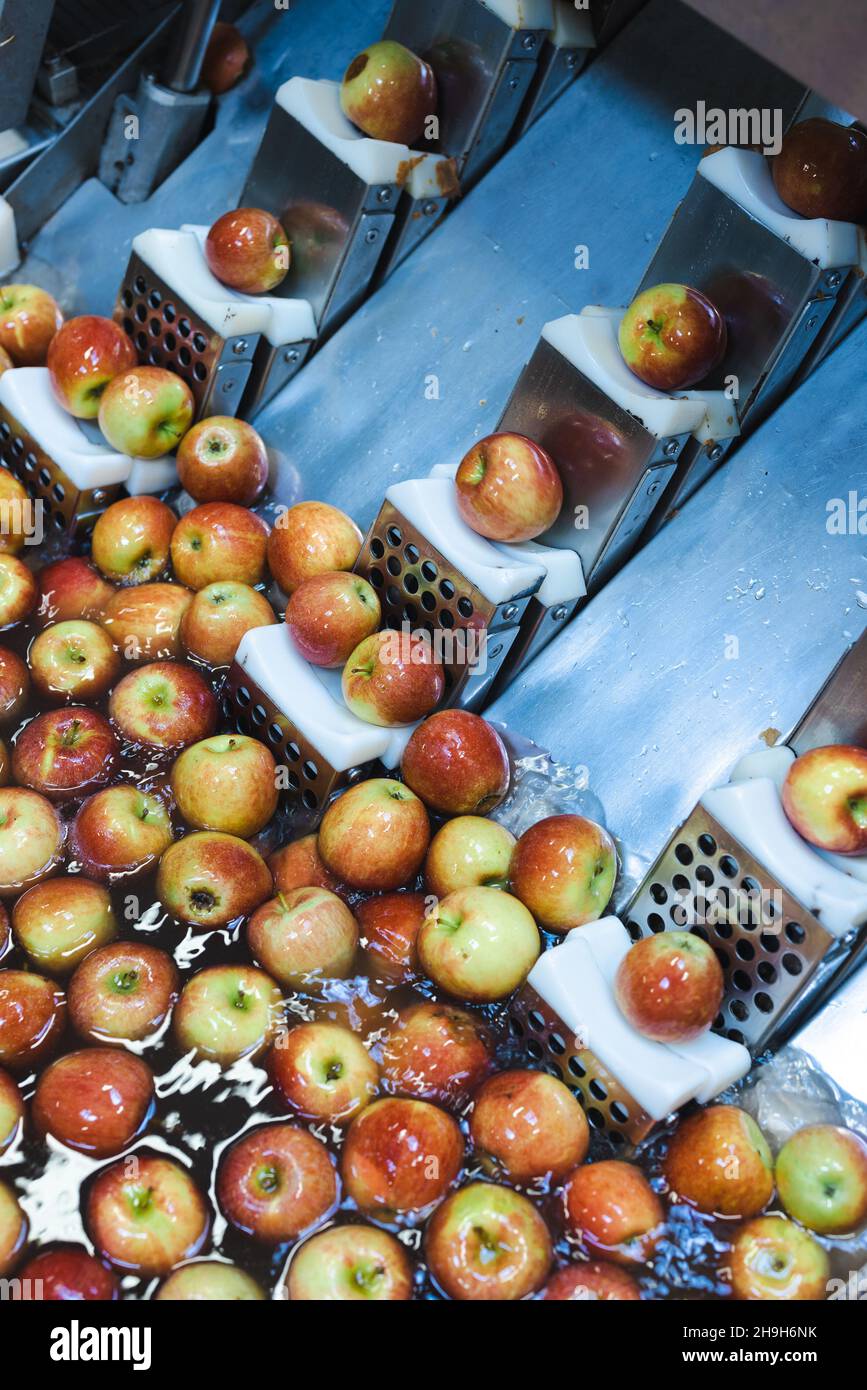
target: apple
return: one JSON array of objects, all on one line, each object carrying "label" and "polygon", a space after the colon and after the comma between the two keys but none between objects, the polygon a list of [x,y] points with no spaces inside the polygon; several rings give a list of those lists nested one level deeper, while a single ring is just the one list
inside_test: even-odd
[{"label": "apple", "polygon": [[783,138],[780,151],[771,161],[773,181],[779,196],[788,207],[807,218],[821,218],[861,224],[867,222],[867,135],[852,125],[844,125],[818,116],[800,122],[790,128]]},{"label": "apple", "polygon": [[398,888],[416,875],[424,859],[430,839],[430,825],[424,805],[408,788],[396,781],[386,778],[366,780],[351,787],[330,803],[321,821],[318,842],[320,855],[327,868],[341,880],[355,888],[374,891]]},{"label": "apple", "polygon": [[41,1061],[54,1050],[64,1027],[66,1002],[63,990],[41,975],[24,971],[0,969],[0,1065],[14,1072],[27,1074],[36,1063]]},{"label": "apple", "polygon": [[455,479],[457,505],[462,517],[471,529],[490,540],[502,542],[521,542],[531,540],[550,529],[558,517],[563,504],[563,486],[554,461],[542,447],[523,435],[511,433],[495,433],[475,443],[461,461]]},{"label": "apple", "polygon": [[262,1241],[278,1243],[294,1239],[326,1218],[336,1206],[338,1194],[337,1176],[328,1151],[324,1144],[303,1128],[287,1123],[275,1123],[249,1131],[229,1147],[221,1162],[216,1178],[216,1195],[220,1211],[236,1228]]},{"label": "apple", "polygon": [[219,21],[214,24],[206,49],[201,72],[201,79],[214,95],[221,95],[233,87],[246,71],[251,61],[250,50],[243,36],[234,24]]},{"label": "apple", "polygon": [[289,596],[306,579],[325,573],[353,568],[360,552],[363,537],[361,531],[345,513],[327,503],[307,501],[297,504],[278,515],[268,541],[267,558],[271,573],[282,591]]},{"label": "apple", "polygon": [[464,1141],[456,1121],[443,1110],[427,1102],[413,1099],[388,1098],[368,1104],[352,1122],[342,1150],[341,1169],[346,1192],[363,1212],[387,1220],[395,1213],[424,1212],[441,1200],[460,1172],[464,1154]]},{"label": "apple", "polygon": [[539,1212],[527,1198],[503,1186],[474,1181],[447,1198],[431,1218],[425,1237],[425,1251],[429,1268],[440,1289],[452,1300],[517,1301],[536,1291],[546,1280],[553,1257],[551,1237]]},{"label": "apple", "polygon": [[14,363],[5,348],[0,347],[0,375],[14,367]]},{"label": "apple", "polygon": [[445,823],[432,839],[425,863],[425,879],[430,892],[441,898],[460,889],[475,887],[508,888],[510,866],[516,841],[511,832],[497,822],[478,816],[457,816]]},{"label": "apple", "polygon": [[55,802],[78,798],[109,780],[113,773],[119,744],[107,719],[96,711],[82,706],[74,706],[66,709],[50,711],[35,717],[19,734],[13,753],[12,766],[16,781]]},{"label": "apple", "polygon": [[867,850],[867,749],[846,745],[830,745],[810,750],[796,759],[789,768],[782,790],[782,800],[785,813],[796,830],[812,844],[822,849],[843,854],[864,854]]},{"label": "apple", "polygon": [[283,998],[276,983],[262,971],[250,966],[227,964],[199,970],[185,985],[174,1012],[173,1024],[176,1041],[181,1051],[226,1067],[243,1057],[255,1059],[271,1045],[282,1018]]},{"label": "apple", "polygon": [[266,1296],[258,1284],[245,1272],[237,1266],[218,1260],[198,1260],[176,1268],[161,1285],[154,1296],[156,1301],[265,1301]]},{"label": "apple", "polygon": [[90,1188],[86,1206],[87,1228],[97,1250],[115,1266],[146,1276],[165,1276],[177,1264],[198,1254],[205,1243],[209,1228],[209,1215],[206,1202],[186,1170],[171,1159],[141,1155],[137,1152],[101,1171]]},{"label": "apple", "polygon": [[49,1134],[68,1147],[102,1158],[120,1153],[141,1133],[153,1112],[154,1080],[151,1070],[140,1058],[122,1049],[89,1047],[63,1056],[51,1063],[38,1079],[32,1109],[35,1128],[41,1136]]},{"label": "apple", "polygon": [[854,1131],[830,1124],[818,1124],[801,1128],[788,1139],[777,1156],[775,1178],[780,1200],[789,1215],[810,1229],[824,1235],[848,1235],[857,1231],[867,1219],[867,1143]]},{"label": "apple", "polygon": [[12,627],[30,617],[36,607],[39,597],[39,590],[35,577],[22,561],[13,555],[0,553],[0,629]]},{"label": "apple", "polygon": [[23,1128],[25,1112],[24,1102],[22,1094],[12,1077],[4,1071],[0,1070],[0,1156],[17,1140]]},{"label": "apple", "polygon": [[254,586],[264,579],[269,526],[264,520],[248,509],[229,502],[212,502],[199,505],[184,515],[175,529],[171,545],[171,557],[175,574],[179,581],[193,590],[200,590],[216,582],[231,581]]},{"label": "apple", "polygon": [[65,828],[51,802],[30,789],[5,787],[0,790],[0,897],[16,896],[32,884],[57,872],[64,846]]},{"label": "apple", "polygon": [[733,1240],[729,1261],[732,1294],[736,1299],[752,1301],[822,1301],[827,1297],[830,1265],[827,1253],[808,1233],[780,1215],[755,1218],[740,1226]]},{"label": "apple", "polygon": [[23,1301],[117,1301],[120,1297],[120,1286],[114,1273],[84,1249],[72,1246],[47,1249],[41,1249],[20,1269],[17,1279],[17,1296]]},{"label": "apple", "polygon": [[0,961],[8,952],[11,945],[11,931],[8,913],[4,905],[0,901]]},{"label": "apple", "polygon": [[7,1184],[0,1182],[0,1276],[6,1276],[18,1261],[27,1237],[28,1225],[27,1219],[13,1191]]},{"label": "apple", "polygon": [[150,869],[174,839],[169,813],[161,800],[130,785],[119,785],[104,789],[87,798],[76,815],[71,832],[71,852],[84,874],[101,882],[111,882],[129,879]]},{"label": "apple", "polygon": [[412,1268],[402,1243],[387,1232],[363,1225],[343,1225],[330,1228],[313,1236],[293,1253],[288,1273],[287,1292],[291,1301],[407,1301],[412,1299],[413,1283]]},{"label": "apple", "polygon": [[32,643],[29,652],[29,662],[33,686],[42,697],[53,702],[97,702],[104,696],[118,677],[121,667],[121,661],[106,630],[96,623],[83,619],[72,619],[45,627]]},{"label": "apple", "polygon": [[428,633],[406,633],[388,629],[370,635],[356,647],[347,659],[342,678],[342,690],[345,702],[352,712],[367,723],[387,727],[410,724],[430,713],[440,701],[445,691],[445,674],[442,664],[436,659]]},{"label": "apple", "polygon": [[100,622],[106,604],[115,592],[113,585],[109,584],[87,560],[78,556],[70,556],[45,566],[38,574],[40,601],[36,619],[40,626],[80,618]]},{"label": "apple", "polygon": [[689,1203],[702,1212],[727,1217],[752,1218],[768,1205],[774,1190],[773,1160],[765,1138],[752,1117],[737,1107],[729,1105],[713,1105],[681,1120],[670,1142],[663,1164],[663,1172],[672,1198]]},{"label": "apple", "polygon": [[476,715],[460,709],[449,709],[433,714],[413,732],[403,753],[401,771],[404,780],[429,808],[445,815],[486,815],[502,801],[509,789],[510,767],[508,754],[500,736],[490,723]]},{"label": "apple", "polygon": [[274,214],[259,208],[244,207],[232,210],[219,217],[209,229],[204,244],[205,259],[210,270],[221,283],[243,294],[258,294],[271,292],[286,278],[291,262],[291,247],[284,228]]},{"label": "apple", "polygon": [[215,695],[206,680],[188,665],[160,660],[141,667],[125,675],[112,692],[109,702],[109,713],[114,724],[126,742],[150,748],[181,748],[209,735],[216,726],[218,711]]},{"label": "apple", "polygon": [[568,1233],[583,1244],[592,1255],[602,1255],[618,1263],[645,1263],[652,1253],[662,1233],[664,1214],[661,1202],[640,1169],[633,1164],[619,1160],[603,1160],[577,1167],[567,1179],[563,1191],[565,1222]]},{"label": "apple", "polygon": [[42,366],[45,362],[49,344],[63,323],[63,316],[58,305],[52,296],[38,286],[27,284],[13,284],[0,287],[0,346],[10,357],[16,367]]},{"label": "apple", "polygon": [[479,887],[459,890],[438,901],[426,918],[418,935],[418,955],[425,973],[439,986],[454,997],[476,1003],[493,1002],[507,997],[522,983],[540,954],[541,944],[538,930],[531,914],[516,897],[499,889]]},{"label": "apple", "polygon": [[394,892],[368,898],[358,904],[355,910],[362,934],[362,942],[374,964],[375,972],[390,980],[410,982],[419,973],[416,949],[417,937],[426,914],[427,900],[421,892]]},{"label": "apple", "polygon": [[248,840],[268,823],[277,808],[278,797],[276,764],[268,748],[259,740],[240,734],[216,734],[190,746],[175,761],[171,774],[171,784],[180,814],[188,825],[195,829],[225,831]]},{"label": "apple", "polygon": [[298,887],[323,887],[343,898],[349,890],[324,866],[318,848],[318,836],[314,833],[302,837],[280,848],[270,855],[267,861],[274,879],[275,887],[279,893],[288,894]]},{"label": "apple", "polygon": [[715,952],[705,941],[689,932],[663,931],[636,942],[621,961],[615,977],[615,999],[621,1011],[632,1026],[646,1037],[661,1043],[690,1042],[710,1028],[719,1010],[724,995],[724,976]]},{"label": "apple", "polygon": [[199,421],[185,435],[178,449],[176,461],[180,483],[197,503],[223,502],[249,507],[258,499],[268,481],[270,463],[263,439],[249,423],[229,416],[212,416]]},{"label": "apple", "polygon": [[514,851],[511,867],[511,890],[529,910],[540,925],[552,931],[563,932],[597,919],[604,914],[612,893],[617,871],[617,856],[613,839],[603,827],[580,815],[564,814],[545,818],[529,828],[520,837]]},{"label": "apple", "polygon": [[344,571],[334,571],[315,576],[303,581],[292,593],[286,610],[285,621],[295,645],[304,659],[317,666],[331,668],[343,666],[362,642],[376,632],[381,618],[381,606],[375,590],[362,576]]},{"label": "apple", "polygon": [[157,895],[167,910],[177,919],[202,930],[219,928],[238,918],[248,916],[267,898],[272,889],[271,874],[263,860],[253,847],[238,837],[218,832],[196,832],[173,844],[164,853],[160,861],[157,878]]},{"label": "apple", "polygon": [[252,629],[277,623],[274,612],[266,596],[248,585],[230,581],[221,581],[206,586],[197,592],[184,615],[181,626],[181,640],[188,653],[211,667],[228,666],[233,660],[242,637]]},{"label": "apple", "polygon": [[108,383],[121,373],[137,366],[138,358],[134,345],[122,328],[111,319],[94,315],[82,315],[69,320],[58,329],[49,343],[46,360],[51,388],[60,405],[72,415],[82,419],[96,419],[101,398]]},{"label": "apple", "polygon": [[635,298],[625,312],[619,328],[619,347],[626,365],[644,383],[660,391],[678,392],[695,385],[708,375],[722,360],[727,346],[726,323],[718,309],[700,291],[684,285],[666,283],[646,289]]},{"label": "apple", "polygon": [[158,948],[136,942],[115,942],[92,951],[76,968],[68,987],[69,1020],[80,1037],[93,1042],[140,1042],[149,1040],[162,1028],[178,996],[179,981],[177,969],[171,957]]},{"label": "apple", "polygon": [[541,1297],[545,1301],[637,1301],[641,1299],[640,1287],[634,1277],[624,1269],[606,1261],[590,1261],[566,1266],[555,1272],[544,1287]]},{"label": "apple", "polygon": [[136,585],[158,579],[168,569],[171,540],[178,518],[170,507],[155,497],[145,495],[124,498],[112,504],[98,518],[91,537],[92,560],[106,578],[122,585]]},{"label": "apple", "polygon": [[24,547],[32,533],[34,515],[38,512],[39,503],[32,503],[25,487],[3,466],[0,470],[0,553],[18,554]]},{"label": "apple", "polygon": [[313,979],[347,978],[351,973],[358,945],[358,928],[354,917],[343,901],[327,889],[305,886],[271,899],[253,913],[247,927],[247,943],[255,959],[282,984],[294,988],[308,983]]},{"label": "apple", "polygon": [[379,1080],[379,1068],[362,1042],[348,1029],[324,1022],[314,1022],[295,1026],[279,1039],[270,1056],[270,1072],[278,1094],[299,1116],[313,1120],[344,1123],[353,1117],[374,1098]]},{"label": "apple", "polygon": [[463,1112],[472,1094],[493,1068],[493,1040],[485,1019],[449,1004],[424,1001],[403,1008],[381,1043],[381,1066],[384,1089],[390,1093],[434,1102],[454,1112]]},{"label": "apple", "polygon": [[30,677],[27,665],[18,654],[10,649],[0,647],[0,724],[11,724],[19,721],[27,704],[30,691]]},{"label": "apple", "polygon": [[341,107],[348,119],[371,138],[410,146],[426,134],[426,121],[437,112],[437,85],[432,67],[395,40],[381,40],[368,46],[351,61],[343,77],[340,94]]},{"label": "apple", "polygon": [[105,388],[100,401],[98,413],[99,426],[109,445],[119,453],[137,458],[152,459],[173,452],[192,423],[195,413],[195,402],[191,389],[182,378],[170,370],[156,366],[138,366],[114,376]]},{"label": "apple", "polygon": [[12,922],[15,939],[34,967],[59,974],[68,974],[94,949],[105,945],[116,937],[118,928],[109,893],[104,887],[79,875],[63,875],[35,885],[24,893],[13,906]]},{"label": "apple", "polygon": [[106,604],[101,621],[111,637],[116,650],[131,663],[142,663],[180,658],[184,654],[180,634],[182,619],[193,598],[192,592],[178,584],[154,583],[115,592]]},{"label": "apple", "polygon": [[544,1072],[525,1070],[512,1070],[499,1073],[485,1081],[475,1096],[470,1128],[475,1150],[491,1156],[511,1180],[521,1183],[550,1176],[557,1182],[585,1160],[589,1146],[589,1127],[582,1107],[562,1081]]},{"label": "apple", "polygon": [[1,739],[0,742],[0,786],[4,786],[8,784],[10,780],[11,768],[11,760],[7,746]]}]

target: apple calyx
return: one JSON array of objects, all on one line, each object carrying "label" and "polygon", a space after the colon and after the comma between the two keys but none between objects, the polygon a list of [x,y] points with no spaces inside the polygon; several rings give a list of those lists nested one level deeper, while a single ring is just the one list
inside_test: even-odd
[{"label": "apple calyx", "polygon": [[214,910],[219,904],[219,899],[211,890],[201,888],[189,890],[188,900],[191,907],[197,912],[201,913]]}]

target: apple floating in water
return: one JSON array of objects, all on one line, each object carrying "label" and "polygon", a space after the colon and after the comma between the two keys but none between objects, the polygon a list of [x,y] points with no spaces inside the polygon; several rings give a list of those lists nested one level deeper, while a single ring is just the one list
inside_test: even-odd
[{"label": "apple floating in water", "polygon": [[867,1219],[867,1144],[861,1136],[843,1127],[827,1124],[820,1124],[805,1127],[795,1132],[785,1143],[777,1156],[775,1178],[780,1200],[789,1215],[813,1231],[825,1235],[845,1235],[857,1232]]},{"label": "apple floating in water", "polygon": [[403,1245],[393,1235],[370,1226],[343,1225],[315,1234],[294,1253],[289,1269],[287,1289],[290,1301],[406,1301],[412,1298],[413,1283],[411,1266]]},{"label": "apple floating in water", "polygon": [[695,1039],[710,1028],[719,1010],[724,992],[724,975],[715,953],[705,941],[692,933],[662,931],[635,943],[620,962],[615,979],[615,999],[623,1014],[637,1031],[659,1043],[686,1042]]},{"label": "apple floating in water", "polygon": [[279,1038],[270,1055],[269,1069],[279,1095],[296,1114],[309,1119],[334,1123],[346,1123],[371,1102],[376,1093],[379,1080],[379,1068],[368,1050],[352,1031],[324,1021],[297,1025]]},{"label": "apple floating in water", "polygon": [[161,800],[130,785],[118,785],[104,789],[85,799],[77,814],[71,830],[71,852],[87,876],[100,882],[111,882],[132,877],[150,869],[173,841],[173,829],[168,811]]},{"label": "apple floating in water", "polygon": [[186,652],[211,667],[228,666],[234,658],[242,637],[251,629],[276,624],[277,619],[269,601],[264,594],[248,585],[228,580],[213,583],[198,591],[183,616],[179,633]]},{"label": "apple floating in water", "polygon": [[187,1170],[174,1161],[137,1152],[135,1165],[122,1158],[99,1173],[90,1189],[86,1202],[86,1225],[97,1251],[113,1265],[148,1276],[164,1276],[182,1261],[199,1253],[207,1238],[210,1221],[208,1206]]},{"label": "apple floating in water", "polygon": [[538,1071],[511,1070],[497,1073],[485,1082],[475,1096],[470,1125],[475,1151],[492,1156],[509,1179],[521,1183],[548,1176],[558,1181],[585,1160],[589,1146],[589,1127],[583,1109],[566,1085],[556,1077]]},{"label": "apple floating in water", "polygon": [[297,504],[278,516],[268,539],[267,560],[274,579],[285,594],[291,595],[304,580],[320,574],[341,570],[352,570],[360,552],[363,537],[357,525],[344,512],[329,504],[316,501],[305,501]]},{"label": "apple floating in water", "polygon": [[175,575],[180,583],[193,590],[200,590],[213,583],[227,580],[254,586],[262,581],[265,575],[267,545],[270,529],[265,521],[247,508],[228,502],[203,503],[190,511],[176,524],[171,543],[171,560]]},{"label": "apple floating in water", "polygon": [[718,310],[701,291],[680,284],[667,283],[649,288],[638,295],[623,315],[619,330],[619,346],[627,366],[644,383],[660,391],[673,392],[685,390],[703,380],[721,361],[725,353],[727,341],[726,323]]},{"label": "apple floating in water", "polygon": [[69,983],[68,1004],[71,1024],[80,1037],[91,1042],[146,1041],[159,1031],[177,1000],[179,988],[178,972],[171,957],[158,948],[136,942],[115,942],[90,952],[76,969]]},{"label": "apple floating in water", "polygon": [[14,748],[12,760],[13,774],[18,783],[58,803],[81,797],[109,780],[113,774],[119,742],[107,719],[95,710],[82,706],[73,706],[67,709],[50,711],[36,716],[22,731]]},{"label": "apple floating in water", "polygon": [[794,828],[810,843],[822,849],[845,855],[867,853],[867,749],[848,745],[829,745],[810,750],[797,758],[788,770],[782,791],[783,808]]},{"label": "apple floating in water", "polygon": [[433,1276],[440,1288],[453,1300],[512,1301],[525,1298],[544,1284],[553,1255],[550,1235],[543,1219],[528,1198],[499,1184],[471,1183],[447,1198],[432,1216],[425,1237],[425,1253]]},{"label": "apple floating in water", "polygon": [[784,1217],[773,1215],[754,1219],[740,1226],[733,1240],[731,1253],[728,1260],[733,1298],[749,1301],[817,1301],[826,1299],[830,1274],[830,1263],[826,1251],[805,1231]]},{"label": "apple floating in water", "polygon": [[283,985],[296,989],[311,981],[349,977],[358,946],[358,927],[350,910],[337,895],[326,889],[310,887],[279,894],[257,908],[247,924],[247,943],[255,959]]},{"label": "apple floating in water", "polygon": [[364,1213],[387,1219],[395,1213],[426,1211],[441,1200],[458,1176],[464,1156],[464,1141],[457,1122],[442,1109],[425,1101],[389,1097],[366,1106],[352,1123],[342,1150],[341,1171],[347,1193]]},{"label": "apple floating in water", "polygon": [[99,624],[83,619],[72,619],[47,626],[33,641],[28,655],[33,688],[50,703],[97,702],[106,694],[120,674],[121,662],[108,633]]},{"label": "apple floating in water", "polygon": [[566,1231],[593,1255],[602,1256],[617,1263],[644,1264],[652,1253],[662,1233],[664,1214],[661,1202],[640,1169],[634,1164],[618,1160],[604,1160],[577,1167],[568,1178],[563,1190]]},{"label": "apple floating in water", "polygon": [[266,447],[260,435],[249,423],[232,417],[214,416],[201,420],[190,429],[181,441],[176,458],[179,482],[196,502],[229,502],[248,507],[254,503],[263,491],[269,477],[269,461]]},{"label": "apple floating in water", "polygon": [[437,86],[432,68],[403,45],[393,40],[382,40],[368,46],[354,58],[347,68],[341,85],[340,100],[344,114],[370,138],[412,146],[424,133],[426,120],[437,111]]},{"label": "apple floating in water", "polygon": [[408,741],[401,760],[401,772],[405,781],[430,809],[445,815],[488,815],[508,793],[511,775],[509,757],[502,739],[496,729],[487,720],[465,710],[450,709],[434,713],[415,730]]},{"label": "apple floating in water", "polygon": [[440,899],[459,889],[473,887],[491,887],[508,888],[510,867],[516,839],[505,826],[481,816],[455,816],[444,824],[432,839],[425,863],[425,878],[428,889]]},{"label": "apple floating in water", "polygon": [[493,1067],[493,1044],[491,1034],[483,1017],[450,1004],[425,1001],[402,1008],[380,1045],[383,1086],[389,1093],[434,1102],[459,1114]]},{"label": "apple floating in water", "polygon": [[476,1003],[489,1003],[504,999],[522,984],[540,954],[541,944],[538,929],[532,915],[516,897],[499,889],[478,887],[458,890],[435,904],[422,926],[418,939],[418,955],[425,973],[453,998]]},{"label": "apple floating in water", "polygon": [[362,934],[362,942],[373,963],[375,973],[387,979],[408,982],[417,976],[418,970],[416,947],[418,934],[426,915],[426,899],[424,894],[415,892],[394,892],[379,894],[368,898],[358,904],[355,910]]},{"label": "apple floating in water", "polygon": [[572,814],[561,814],[545,818],[527,829],[520,837],[513,853],[510,872],[511,890],[529,910],[540,925],[552,931],[565,932],[601,917],[611,897],[617,872],[617,856],[613,840],[604,828],[585,817]]},{"label": "apple floating in water", "polygon": [[34,1126],[41,1135],[49,1134],[68,1147],[101,1158],[119,1154],[143,1130],[152,1112],[154,1081],[150,1068],[138,1057],[117,1047],[89,1047],[81,1051],[68,1053],[54,1061],[39,1077],[32,1107]]},{"label": "apple floating in water", "polygon": [[144,663],[179,658],[183,653],[180,631],[182,619],[193,598],[192,592],[179,584],[157,582],[115,591],[105,605],[101,621],[111,637],[116,650],[129,662]]},{"label": "apple floating in water", "polygon": [[374,891],[395,889],[409,882],[421,867],[430,842],[430,824],[424,805],[405,784],[387,778],[366,780],[341,793],[328,807],[320,825],[318,845],[325,866],[342,881],[356,888]]},{"label": "apple floating in water", "polygon": [[774,1190],[773,1160],[767,1143],[759,1127],[750,1115],[738,1107],[727,1105],[713,1105],[681,1120],[670,1142],[663,1164],[663,1172],[673,1199],[685,1201],[705,1213],[728,1217],[748,1218],[756,1215],[768,1205]]},{"label": "apple floating in water", "polygon": [[779,152],[771,161],[773,181],[780,198],[796,212],[807,218],[823,218],[861,224],[867,221],[867,134],[852,125],[844,125],[818,116],[795,124],[785,135]]},{"label": "apple floating in water", "polygon": [[265,1301],[265,1294],[254,1279],[237,1266],[218,1260],[194,1260],[175,1269],[161,1285],[154,1296],[157,1301]]},{"label": "apple floating in water", "polygon": [[156,498],[147,495],[123,498],[106,509],[98,518],[91,539],[91,558],[105,577],[118,584],[131,585],[149,582],[157,579],[168,569],[171,540],[178,518],[169,506]]},{"label": "apple floating in water", "polygon": [[221,283],[244,294],[268,293],[280,285],[287,275],[291,261],[290,243],[283,226],[274,215],[263,209],[246,207],[229,211],[216,220],[207,233],[204,245],[204,255],[210,270]]},{"label": "apple floating in water", "polygon": [[625,1270],[607,1261],[587,1261],[565,1266],[554,1273],[544,1288],[541,1296],[544,1301],[637,1301],[641,1299],[641,1289],[635,1278]]},{"label": "apple floating in water", "polygon": [[338,1197],[337,1176],[326,1146],[305,1129],[291,1124],[278,1123],[264,1126],[246,1133],[228,1148],[217,1172],[216,1195],[220,1210],[235,1227],[259,1240],[276,1243],[292,1240],[321,1222],[334,1210]]},{"label": "apple floating in water", "polygon": [[185,749],[173,764],[171,784],[180,814],[192,829],[223,831],[249,840],[266,825],[276,811],[278,799],[276,764],[270,750],[259,740],[245,735],[228,733],[214,735]]},{"label": "apple floating in water", "polygon": [[99,1260],[83,1249],[72,1245],[44,1250],[40,1250],[19,1270],[18,1281],[21,1301],[117,1301],[120,1297],[120,1286],[117,1276]]}]

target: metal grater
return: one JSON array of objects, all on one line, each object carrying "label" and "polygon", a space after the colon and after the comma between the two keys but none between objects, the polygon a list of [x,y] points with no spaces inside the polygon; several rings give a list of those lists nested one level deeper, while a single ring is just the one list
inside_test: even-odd
[{"label": "metal grater", "polygon": [[32,498],[41,504],[43,523],[46,539],[51,535],[74,534],[78,539],[87,536],[93,528],[100,513],[121,494],[121,483],[80,490],[12,414],[0,404],[0,461],[25,487]]}]

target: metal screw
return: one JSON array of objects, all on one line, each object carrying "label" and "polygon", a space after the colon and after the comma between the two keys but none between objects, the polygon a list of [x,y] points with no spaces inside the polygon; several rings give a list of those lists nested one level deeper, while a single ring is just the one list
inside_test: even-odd
[{"label": "metal screw", "polygon": [[563,621],[567,615],[567,607],[562,605],[553,610],[552,615],[553,621],[558,622]]},{"label": "metal screw", "polygon": [[106,492],[100,489],[94,491],[92,499],[93,503],[100,506],[106,499]]},{"label": "metal screw", "polygon": [[529,51],[535,48],[536,44],[536,39],[535,35],[527,33],[522,40],[522,46],[524,49]]},{"label": "metal screw", "polygon": [[646,496],[651,497],[655,496],[659,489],[660,485],[658,480],[654,480],[649,484]]},{"label": "metal screw", "polygon": [[577,53],[569,53],[566,60],[567,69],[572,70],[577,66],[578,58]]},{"label": "metal screw", "polygon": [[513,604],[509,604],[503,609],[502,616],[504,620],[509,620],[517,614],[517,606]]},{"label": "metal screw", "polygon": [[223,394],[227,395],[234,391],[236,384],[234,380],[230,379],[223,382],[221,389]]},{"label": "metal screw", "polygon": [[295,363],[299,357],[299,353],[297,349],[289,349],[284,354],[283,360],[287,364]]},{"label": "metal screw", "polygon": [[806,321],[806,329],[809,330],[813,329],[816,326],[817,320],[815,316],[813,316]]},{"label": "metal screw", "polygon": [[392,197],[392,189],[389,187],[381,187],[377,192],[377,201],[381,204],[386,204],[390,202]]},{"label": "metal screw", "polygon": [[247,352],[248,346],[246,339],[238,339],[233,343],[232,352],[237,356],[241,356]]},{"label": "metal screw", "polygon": [[511,90],[515,90],[519,85],[518,76],[512,76],[510,80],[508,85]]},{"label": "metal screw", "polygon": [[664,456],[670,458],[675,457],[679,451],[679,445],[677,439],[670,439],[665,442],[662,452]]},{"label": "metal screw", "polygon": [[708,451],[708,456],[710,461],[715,463],[722,457],[723,451],[722,445],[718,444],[714,444]]},{"label": "metal screw", "polygon": [[831,289],[836,289],[841,282],[841,275],[837,272],[831,272],[826,278],[827,287]]},{"label": "metal screw", "polygon": [[378,230],[371,228],[366,234],[365,239],[366,243],[370,244],[375,243],[378,239]]},{"label": "metal screw", "polygon": [[437,211],[438,207],[437,203],[433,201],[429,201],[423,205],[422,211],[425,216],[433,216]]}]

